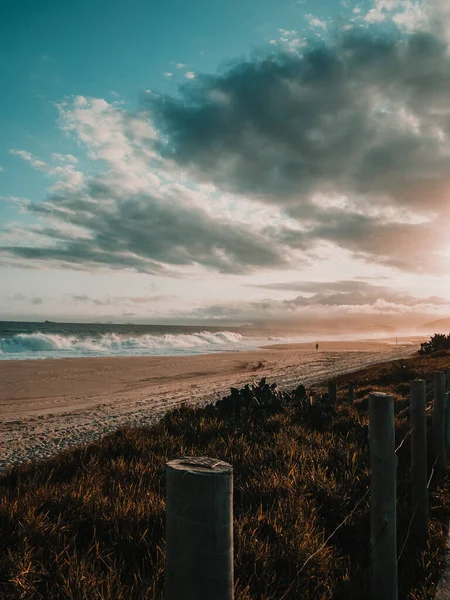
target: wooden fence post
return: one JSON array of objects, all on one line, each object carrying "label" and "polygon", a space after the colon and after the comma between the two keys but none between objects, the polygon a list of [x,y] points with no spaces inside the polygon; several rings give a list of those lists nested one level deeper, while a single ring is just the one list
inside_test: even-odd
[{"label": "wooden fence post", "polygon": [[220,460],[203,457],[186,457],[167,462],[166,473],[166,549],[165,600],[232,600],[234,595],[233,549],[233,470],[231,465]]},{"label": "wooden fence post", "polygon": [[411,438],[411,489],[413,520],[412,522],[413,532],[419,544],[424,545],[428,536],[429,506],[427,483],[428,481],[427,466],[426,418],[426,404],[425,395],[426,385],[424,380],[420,379],[415,379],[410,382],[410,416]]},{"label": "wooden fence post", "polygon": [[337,392],[337,386],[335,381],[333,381],[328,383],[328,397],[330,402],[334,405],[336,404]]},{"label": "wooden fence post", "polygon": [[447,461],[450,456],[450,391],[445,392],[444,409],[444,433],[446,454]]},{"label": "wooden fence post", "polygon": [[396,510],[396,465],[395,442],[394,405],[393,396],[378,392],[369,394],[369,434],[371,469],[371,530],[370,534],[371,556],[371,587],[370,596],[371,600],[397,600],[398,596]]},{"label": "wooden fence post", "polygon": [[348,382],[348,401],[350,405],[353,405],[354,397],[354,382]]},{"label": "wooden fence post", "polygon": [[445,471],[446,465],[445,432],[444,428],[445,410],[445,399],[446,377],[444,372],[436,372],[434,375],[434,402],[432,418],[433,448],[434,454],[434,458],[436,461],[437,472],[441,474]]},{"label": "wooden fence post", "polygon": [[450,369],[447,369],[446,376],[446,391],[450,391]]}]

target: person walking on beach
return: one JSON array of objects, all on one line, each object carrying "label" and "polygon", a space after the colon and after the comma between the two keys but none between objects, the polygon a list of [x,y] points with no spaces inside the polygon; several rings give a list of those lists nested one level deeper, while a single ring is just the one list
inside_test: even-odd
[{"label": "person walking on beach", "polygon": [[317,342],[315,347],[316,351],[318,351],[319,347],[319,345]]}]

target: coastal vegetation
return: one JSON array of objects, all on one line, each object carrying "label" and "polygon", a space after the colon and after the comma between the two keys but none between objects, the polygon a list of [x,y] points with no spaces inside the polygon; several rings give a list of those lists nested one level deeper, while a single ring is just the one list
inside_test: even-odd
[{"label": "coastal vegetation", "polygon": [[[400,599],[433,598],[435,585],[444,562],[444,549],[450,498],[448,478],[431,477],[430,490],[431,507],[430,534],[426,548],[419,550],[410,536],[409,461],[408,416],[409,381],[417,376],[429,380],[435,371],[449,368],[449,357],[425,354],[369,367],[337,379],[338,393],[335,405],[326,396],[326,384],[307,391],[301,385],[290,393],[279,391],[274,383],[262,380],[240,390],[232,389],[230,395],[215,404],[200,408],[184,406],[172,411],[153,427],[120,430],[96,442],[64,452],[44,462],[25,464],[0,474],[0,598],[5,599],[91,600],[161,599],[164,582],[165,532],[165,465],[168,460],[188,455],[209,456],[230,462],[234,468],[234,508],[236,600],[303,599],[360,599],[368,596],[370,477],[367,441],[367,399],[370,391],[389,391],[395,398],[398,454],[398,531]],[[351,378],[355,385],[353,406],[347,403],[346,385]]]},{"label": "coastal vegetation", "polygon": [[435,352],[442,351],[449,351],[450,355],[450,334],[447,335],[443,334],[434,334],[430,339],[430,340],[424,343],[421,343],[421,347],[419,351],[420,354],[431,354]]}]

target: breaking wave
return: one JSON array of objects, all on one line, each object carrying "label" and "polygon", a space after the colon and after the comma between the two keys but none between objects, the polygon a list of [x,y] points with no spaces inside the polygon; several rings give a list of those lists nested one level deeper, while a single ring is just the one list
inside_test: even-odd
[{"label": "breaking wave", "polygon": [[236,350],[257,347],[256,340],[231,331],[222,331],[216,332],[200,331],[187,334],[166,334],[156,335],[148,334],[131,336],[115,333],[106,333],[96,336],[82,336],[40,332],[30,333],[21,333],[8,337],[0,337],[0,358],[4,359],[13,358],[52,358],[74,356],[149,355],[176,355],[205,353],[229,350]]}]

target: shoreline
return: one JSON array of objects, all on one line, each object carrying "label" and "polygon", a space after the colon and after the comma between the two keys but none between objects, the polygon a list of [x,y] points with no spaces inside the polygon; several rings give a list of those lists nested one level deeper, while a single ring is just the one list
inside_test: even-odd
[{"label": "shoreline", "polygon": [[63,449],[91,441],[124,426],[138,426],[153,423],[169,410],[183,403],[203,405],[229,393],[230,387],[239,387],[264,377],[271,381],[276,381],[280,389],[291,389],[300,383],[310,386],[368,365],[407,357],[417,351],[419,344],[406,343],[395,345],[377,340],[362,342],[319,342],[319,351],[311,350],[312,343],[290,344],[274,344],[260,349],[180,356],[101,357],[61,359],[0,361],[0,470],[14,464],[47,457]]}]

